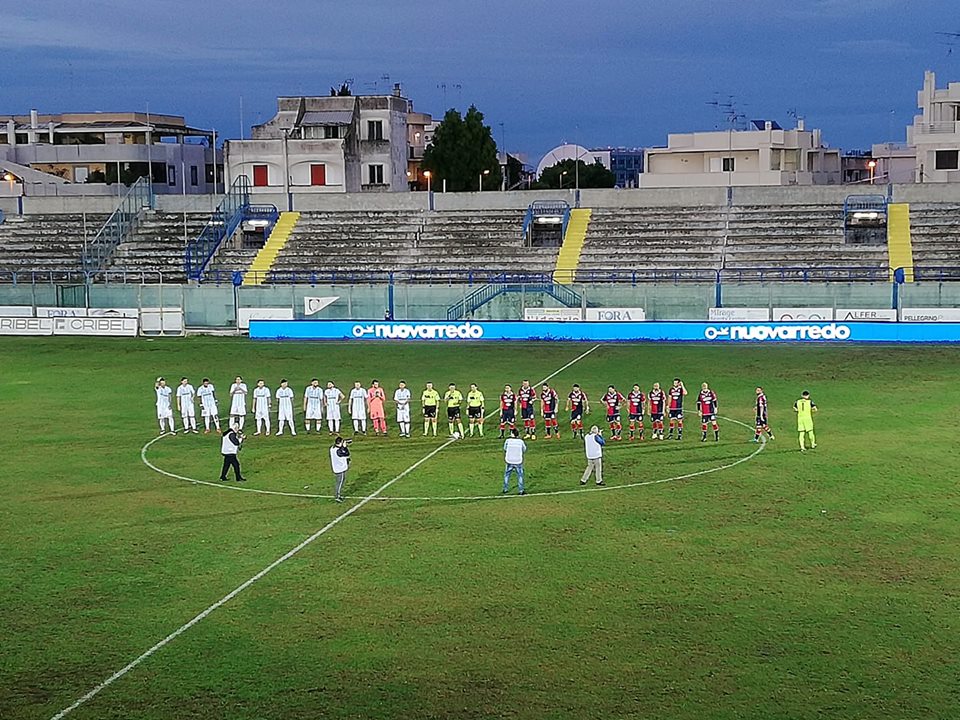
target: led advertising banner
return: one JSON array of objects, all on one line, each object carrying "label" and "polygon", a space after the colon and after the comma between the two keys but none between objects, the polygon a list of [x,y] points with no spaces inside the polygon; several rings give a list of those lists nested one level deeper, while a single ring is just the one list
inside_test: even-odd
[{"label": "led advertising banner", "polygon": [[318,320],[284,321],[250,320],[250,339],[289,340],[399,341],[407,342],[426,341],[444,342],[491,341],[695,342],[724,344],[737,343],[811,343],[832,344],[855,343],[960,343],[960,323],[820,322],[776,323],[632,322],[435,322],[431,321],[389,322],[322,321]]}]

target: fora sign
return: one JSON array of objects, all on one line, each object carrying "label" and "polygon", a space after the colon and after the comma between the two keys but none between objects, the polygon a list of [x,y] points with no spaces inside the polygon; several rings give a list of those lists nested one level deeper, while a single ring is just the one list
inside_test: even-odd
[{"label": "fora sign", "polygon": [[586,308],[586,321],[607,322],[638,322],[646,320],[644,308]]},{"label": "fora sign", "polygon": [[851,335],[851,329],[846,325],[831,323],[828,324],[804,325],[740,325],[708,326],[704,331],[704,338],[708,340],[756,341],[785,341],[789,342],[806,341],[839,341],[848,340]]}]

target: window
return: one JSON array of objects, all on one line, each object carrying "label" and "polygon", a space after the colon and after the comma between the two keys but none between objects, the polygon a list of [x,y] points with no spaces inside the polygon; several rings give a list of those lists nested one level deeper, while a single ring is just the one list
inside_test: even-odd
[{"label": "window", "polygon": [[735,159],[732,157],[724,157],[722,160],[722,172],[735,172]]},{"label": "window", "polygon": [[326,185],[325,164],[311,164],[310,168],[311,174],[311,186],[322,186]]},{"label": "window", "polygon": [[168,165],[167,168],[168,186],[176,186],[177,182],[176,177],[176,167],[173,165]]},{"label": "window", "polygon": [[375,165],[369,165],[369,185],[379,185],[384,183],[384,166],[380,163]]},{"label": "window", "polygon": [[198,166],[192,164],[190,174],[191,186],[198,186]]},{"label": "window", "polygon": [[253,165],[253,185],[256,187],[264,187],[268,185],[268,165]]},{"label": "window", "polygon": [[955,170],[960,169],[960,152],[957,150],[937,150],[935,154],[935,169],[940,170]]},{"label": "window", "polygon": [[340,126],[324,126],[324,135],[325,139],[338,139],[340,136]]},{"label": "window", "polygon": [[383,140],[383,120],[369,120],[367,123],[367,132],[368,140]]}]

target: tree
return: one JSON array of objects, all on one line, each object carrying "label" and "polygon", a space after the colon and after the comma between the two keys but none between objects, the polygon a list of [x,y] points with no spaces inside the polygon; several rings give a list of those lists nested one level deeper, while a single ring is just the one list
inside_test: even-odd
[{"label": "tree", "polygon": [[536,187],[547,189],[559,189],[562,181],[563,188],[572,188],[578,185],[581,188],[613,188],[616,183],[616,175],[599,163],[588,164],[581,160],[565,159],[548,168],[544,169]]},{"label": "tree", "polygon": [[433,188],[440,189],[445,179],[447,191],[477,191],[481,177],[484,189],[500,188],[501,176],[497,147],[492,135],[491,128],[483,123],[483,114],[471,105],[464,117],[455,109],[449,109],[435,131],[432,144],[426,148],[422,164],[423,169],[431,172]]}]

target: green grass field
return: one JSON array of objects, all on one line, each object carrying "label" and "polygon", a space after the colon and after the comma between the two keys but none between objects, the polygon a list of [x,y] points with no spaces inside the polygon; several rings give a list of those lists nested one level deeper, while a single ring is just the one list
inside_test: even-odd
[{"label": "green grass field", "polygon": [[[956,482],[960,354],[948,348],[612,346],[598,348],[552,380],[563,392],[578,381],[595,401],[609,382],[622,389],[682,376],[691,392],[705,379],[720,394],[722,442],[702,444],[692,411],[684,442],[608,445],[605,472],[610,490],[472,500],[455,498],[499,495],[503,456],[493,420],[486,438],[453,442],[369,502],[71,712],[70,718],[719,718],[953,718],[960,707],[956,653],[960,627],[960,508]],[[543,379],[591,348],[587,345],[411,345],[261,344],[238,339],[106,340],[0,339],[0,395],[5,423],[0,460],[0,642],[0,719],[52,717],[445,442],[445,438],[400,438],[379,439],[355,441],[347,502],[230,490],[164,476],[141,462],[141,448],[156,436],[153,379],[210,376],[218,387],[222,412],[232,377],[290,379],[299,399],[309,377],[332,378],[342,387],[377,376],[391,392],[402,376],[418,395],[423,383],[480,383],[491,409],[502,383]],[[250,490],[330,495],[329,437],[249,438],[242,456]],[[583,448],[566,433],[562,440],[531,442],[526,466],[530,493],[578,490]],[[171,474],[217,483],[219,438],[201,435],[165,437],[146,448],[146,460]],[[776,439],[749,460],[724,470],[663,482],[730,464],[754,454],[752,423],[754,385],[766,387]],[[799,454],[791,405],[803,388],[818,402],[818,450]]]}]

